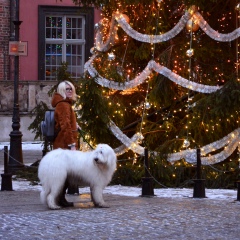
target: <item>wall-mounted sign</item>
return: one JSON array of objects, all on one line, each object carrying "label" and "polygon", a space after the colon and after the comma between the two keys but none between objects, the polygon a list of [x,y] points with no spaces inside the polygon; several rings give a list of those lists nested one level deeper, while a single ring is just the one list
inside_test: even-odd
[{"label": "wall-mounted sign", "polygon": [[15,41],[10,41],[9,44],[9,55],[20,56],[27,56],[28,53],[27,48],[27,42]]}]

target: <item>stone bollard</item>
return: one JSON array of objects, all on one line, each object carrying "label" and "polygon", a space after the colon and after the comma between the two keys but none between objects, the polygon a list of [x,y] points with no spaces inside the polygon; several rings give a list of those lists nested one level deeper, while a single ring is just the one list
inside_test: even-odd
[{"label": "stone bollard", "polygon": [[4,146],[4,174],[1,174],[2,179],[1,186],[1,191],[11,191],[13,190],[12,185],[12,174],[8,172],[8,147],[6,146]]}]

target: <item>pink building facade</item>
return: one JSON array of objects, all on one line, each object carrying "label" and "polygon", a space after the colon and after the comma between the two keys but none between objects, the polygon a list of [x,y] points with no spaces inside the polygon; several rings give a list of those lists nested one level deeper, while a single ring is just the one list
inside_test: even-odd
[{"label": "pink building facade", "polygon": [[[67,62],[69,59],[70,69],[76,77],[81,73],[83,65],[90,55],[90,49],[93,45],[94,37],[94,24],[100,20],[100,12],[93,8],[84,9],[78,6],[75,6],[72,0],[22,0],[18,0],[19,4],[19,20],[22,21],[20,28],[20,33],[19,40],[27,43],[27,56],[19,56],[19,80],[27,81],[48,80],[54,80],[55,75],[48,72],[55,71],[61,61]],[[15,8],[16,0],[0,0],[0,41],[1,47],[0,54],[3,56],[0,61],[0,80],[13,80],[13,70],[11,62],[11,57],[8,56],[8,42],[14,39],[14,26],[12,22],[15,16]],[[68,56],[71,54],[75,56],[72,58]],[[78,68],[78,62],[80,66]]]}]

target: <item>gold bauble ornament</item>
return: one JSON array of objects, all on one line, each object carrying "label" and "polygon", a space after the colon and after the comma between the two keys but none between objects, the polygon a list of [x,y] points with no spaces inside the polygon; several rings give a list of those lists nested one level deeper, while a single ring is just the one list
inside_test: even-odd
[{"label": "gold bauble ornament", "polygon": [[196,23],[197,22],[192,19],[191,19],[189,20],[188,21],[186,25],[186,29],[189,31],[193,31],[194,32],[198,30],[199,29],[199,25]]},{"label": "gold bauble ornament", "polygon": [[193,14],[198,11],[198,7],[196,5],[192,5],[188,10],[189,13],[192,14]]},{"label": "gold bauble ornament", "polygon": [[129,24],[130,21],[128,16],[126,14],[122,14],[122,15],[128,24]]}]

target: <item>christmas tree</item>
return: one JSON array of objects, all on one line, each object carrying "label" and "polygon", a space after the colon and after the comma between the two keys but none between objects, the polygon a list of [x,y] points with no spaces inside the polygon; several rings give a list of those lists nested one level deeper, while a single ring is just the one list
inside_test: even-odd
[{"label": "christmas tree", "polygon": [[239,174],[238,155],[240,89],[238,67],[238,39],[240,34],[239,23],[240,4],[235,1],[173,1],[169,0],[141,1],[104,1],[80,1],[84,4],[94,4],[102,9],[102,20],[95,26],[96,34],[95,46],[91,49],[92,57],[85,65],[85,75],[78,83],[80,123],[84,131],[88,133],[88,141],[92,144],[102,142],[110,144],[115,150],[119,156],[119,166],[116,180],[123,184],[137,184],[143,175],[144,170],[142,158],[144,148],[148,148],[151,154],[149,171],[156,180],[168,186],[181,186],[193,177],[195,172],[194,166],[196,162],[196,148],[200,148],[205,177],[209,187],[232,187]]}]

